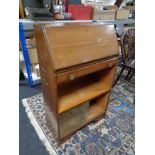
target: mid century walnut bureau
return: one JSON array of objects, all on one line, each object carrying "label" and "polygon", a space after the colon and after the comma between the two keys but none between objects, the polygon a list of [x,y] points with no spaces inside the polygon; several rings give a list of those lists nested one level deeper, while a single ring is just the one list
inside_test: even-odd
[{"label": "mid century walnut bureau", "polygon": [[89,23],[82,23],[80,24],[64,24],[60,26],[48,24],[49,25],[35,25],[35,33],[40,71],[41,76],[43,93],[45,104],[45,108],[48,124],[56,138],[60,143],[79,129],[90,122],[98,119],[104,116],[106,112],[111,89],[116,67],[118,54],[118,43],[113,25],[108,25]]}]

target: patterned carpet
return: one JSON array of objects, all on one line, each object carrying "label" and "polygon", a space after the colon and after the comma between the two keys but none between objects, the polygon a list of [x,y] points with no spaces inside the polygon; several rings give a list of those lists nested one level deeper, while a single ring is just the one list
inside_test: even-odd
[{"label": "patterned carpet", "polygon": [[39,137],[42,141],[49,152],[49,154],[66,155],[135,155],[135,121],[134,123],[135,114],[133,102],[134,98],[134,88],[125,83],[120,80],[117,84],[113,89],[111,94],[110,101],[107,112],[105,118],[95,123],[91,123],[77,132],[69,139],[65,143],[58,147],[56,142],[49,130],[46,124],[45,114],[43,104],[43,98],[41,93],[37,95],[23,100],[23,104],[30,120],[36,131]]}]

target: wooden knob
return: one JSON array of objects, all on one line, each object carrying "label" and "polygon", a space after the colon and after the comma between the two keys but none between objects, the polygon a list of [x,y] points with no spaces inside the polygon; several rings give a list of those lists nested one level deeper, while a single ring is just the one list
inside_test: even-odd
[{"label": "wooden knob", "polygon": [[74,80],[75,79],[75,75],[74,74],[70,74],[69,77],[70,80]]},{"label": "wooden knob", "polygon": [[110,63],[108,63],[108,67],[112,67],[112,64]]},{"label": "wooden knob", "polygon": [[42,66],[41,69],[43,72],[46,72],[44,68]]}]

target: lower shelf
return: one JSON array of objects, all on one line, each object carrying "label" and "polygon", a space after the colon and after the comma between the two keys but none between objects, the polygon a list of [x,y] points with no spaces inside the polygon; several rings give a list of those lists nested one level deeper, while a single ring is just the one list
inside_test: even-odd
[{"label": "lower shelf", "polygon": [[101,118],[100,117],[100,115],[102,119],[106,111],[107,103],[107,102],[109,98],[109,92],[96,98],[86,102],[72,109],[60,114],[59,121],[59,131],[60,139],[62,139],[66,136],[71,135],[69,134],[73,133],[82,127],[89,123],[93,121],[96,121]]},{"label": "lower shelf", "polygon": [[92,121],[96,118],[100,116],[105,113],[105,110],[98,105],[93,105],[91,106],[90,106],[87,114],[86,121],[88,123]]},{"label": "lower shelf", "polygon": [[73,88],[72,84],[70,87],[72,88],[68,88],[71,90],[68,92],[66,87],[66,90],[67,94],[64,94],[60,96],[58,104],[59,105],[58,110],[59,113],[61,113],[72,108],[81,104],[89,100],[97,97],[109,91],[109,87],[104,83],[98,82],[99,81],[95,82],[90,82],[92,83],[87,82],[86,85],[81,85],[81,87],[79,83],[78,88],[78,89],[70,89]]},{"label": "lower shelf", "polygon": [[108,106],[108,102],[110,94],[110,92],[108,92],[90,101],[89,108],[87,113],[87,117],[86,120],[87,118],[87,123],[92,121],[96,119],[96,118],[100,116],[106,112]]}]

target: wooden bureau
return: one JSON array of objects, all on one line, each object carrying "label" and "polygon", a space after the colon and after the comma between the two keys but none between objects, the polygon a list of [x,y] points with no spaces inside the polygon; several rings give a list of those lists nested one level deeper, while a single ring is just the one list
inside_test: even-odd
[{"label": "wooden bureau", "polygon": [[38,56],[43,93],[45,103],[44,105],[48,124],[55,137],[60,143],[79,129],[90,122],[101,118],[105,115],[108,105],[109,98],[116,67],[118,54],[118,44],[114,28],[112,25],[108,25],[89,23],[78,23],[80,24],[46,25],[35,25],[35,33]]}]

